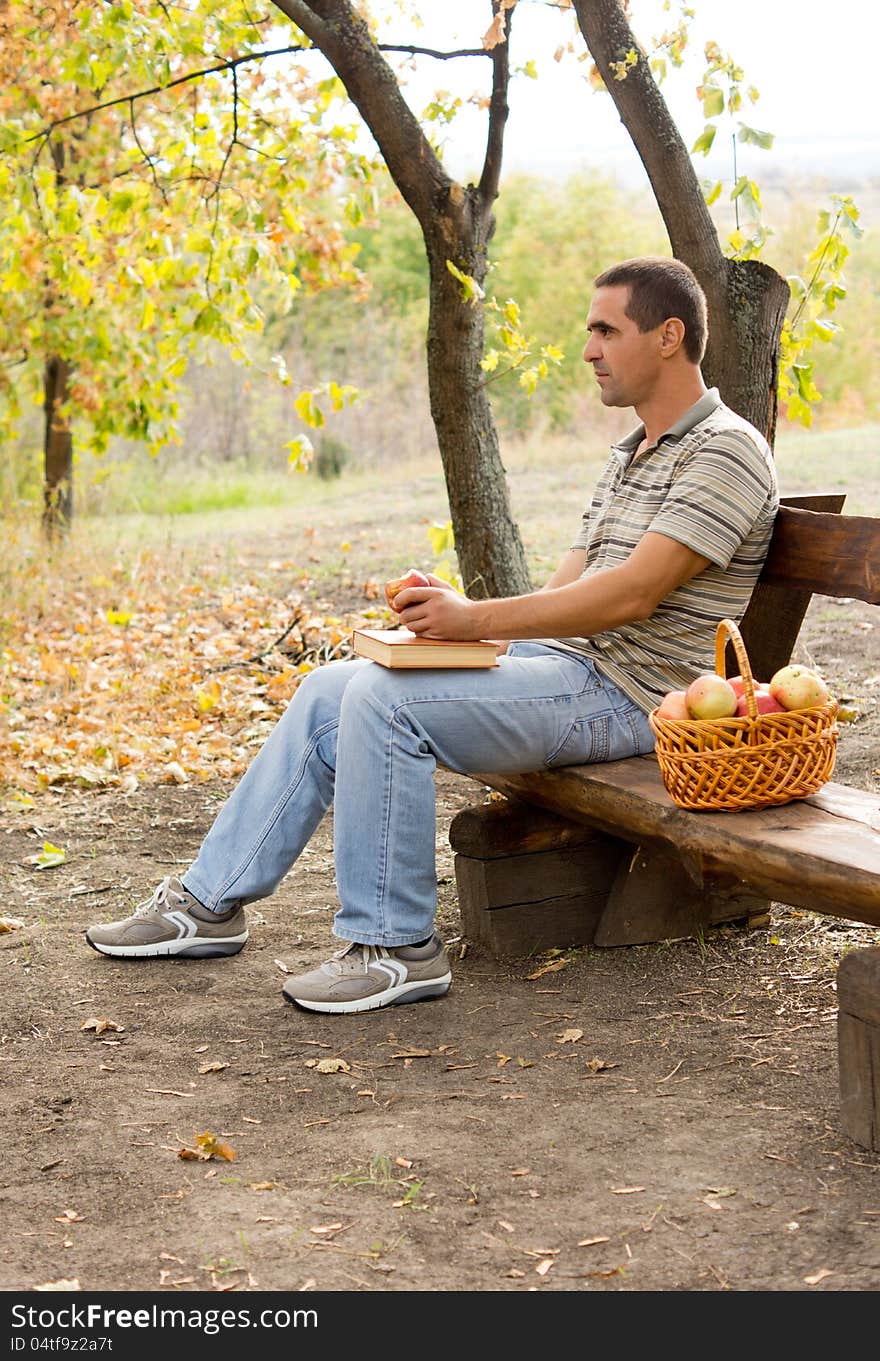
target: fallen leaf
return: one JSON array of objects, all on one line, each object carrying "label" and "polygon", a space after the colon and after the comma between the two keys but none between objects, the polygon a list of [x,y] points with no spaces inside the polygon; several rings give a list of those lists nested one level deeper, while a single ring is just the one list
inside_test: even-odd
[{"label": "fallen leaf", "polygon": [[10,933],[19,930],[24,929],[25,923],[18,919],[0,916],[0,934]]},{"label": "fallen leaf", "polygon": [[724,1187],[707,1187],[702,1189],[713,1197],[722,1198],[734,1197],[737,1193],[736,1188]]},{"label": "fallen leaf", "polygon": [[598,1057],[595,1057],[588,1061],[586,1066],[593,1074],[614,1069],[620,1066],[617,1062],[608,1062]]},{"label": "fallen leaf", "polygon": [[183,1265],[184,1261],[178,1257],[162,1250],[159,1254],[160,1260],[171,1261]]},{"label": "fallen leaf", "polygon": [[643,1186],[632,1186],[628,1187],[611,1188],[611,1193],[614,1194],[623,1195],[643,1192],[646,1188]]},{"label": "fallen leaf", "polygon": [[429,1049],[423,1049],[413,1048],[400,1051],[390,1056],[393,1059],[402,1058],[402,1059],[418,1057],[428,1057],[433,1052]]},{"label": "fallen leaf", "polygon": [[251,1182],[247,1183],[248,1188],[257,1191],[267,1191],[277,1189],[278,1183],[273,1181],[262,1181],[260,1182]]},{"label": "fallen leaf", "polygon": [[535,1268],[536,1273],[542,1276],[546,1275],[553,1266],[554,1264],[553,1259],[545,1259],[537,1264]]},{"label": "fallen leaf", "polygon": [[198,1072],[203,1075],[210,1073],[222,1071],[230,1066],[227,1062],[219,1061],[214,1061],[199,1065]]},{"label": "fallen leaf", "polygon": [[222,1142],[211,1132],[207,1131],[196,1136],[196,1149],[190,1149],[185,1147],[179,1150],[177,1155],[180,1159],[202,1161],[218,1158],[231,1162],[237,1154],[228,1144]]},{"label": "fallen leaf", "polygon": [[66,1209],[61,1216],[55,1216],[56,1222],[65,1223],[81,1222],[85,1217],[73,1209]]},{"label": "fallen leaf", "polygon": [[505,1231],[512,1234],[515,1230],[513,1225],[508,1221],[499,1219],[497,1222],[499,1226]]},{"label": "fallen leaf", "polygon": [[106,1017],[92,1017],[83,1022],[80,1027],[80,1031],[92,1031],[96,1034],[101,1034],[106,1031],[121,1032],[125,1031],[125,1026],[118,1023]]},{"label": "fallen leaf", "polygon": [[506,1065],[510,1060],[511,1056],[505,1054],[500,1051],[496,1051],[496,1056],[499,1061],[496,1067],[500,1068]]},{"label": "fallen leaf", "polygon": [[56,1281],[52,1281],[32,1286],[33,1290],[41,1292],[48,1291],[79,1291],[81,1288],[78,1278],[67,1279],[62,1278]]},{"label": "fallen leaf", "polygon": [[209,1047],[206,1043],[205,1045],[201,1045],[197,1047],[194,1051],[196,1053],[203,1053],[207,1051]]},{"label": "fallen leaf", "polygon": [[512,1268],[502,1275],[506,1278],[524,1278],[525,1274],[523,1271],[516,1268]]},{"label": "fallen leaf", "polygon": [[280,971],[285,974],[291,974],[292,970],[280,959],[276,958],[273,962]]},{"label": "fallen leaf", "polygon": [[577,1028],[570,1028],[565,1030],[554,1038],[561,1044],[576,1042],[583,1038],[584,1030]]},{"label": "fallen leaf", "polygon": [[527,976],[527,980],[536,980],[549,973],[559,971],[568,965],[568,959],[559,959],[548,964],[540,968]]},{"label": "fallen leaf", "polygon": [[343,1228],[343,1223],[339,1221],[332,1224],[312,1226],[309,1228],[309,1232],[318,1235],[327,1235],[338,1231]]},{"label": "fallen leaf", "polygon": [[511,1177],[517,1177],[524,1176],[530,1174],[531,1170],[528,1166],[511,1170]]},{"label": "fallen leaf", "polygon": [[316,1071],[323,1074],[331,1074],[341,1072],[347,1073],[351,1072],[351,1067],[349,1063],[341,1058],[323,1058],[314,1063]]},{"label": "fallen leaf", "polygon": [[63,863],[66,857],[66,851],[47,840],[43,844],[41,852],[25,858],[25,863],[34,865],[40,870],[51,868]]},{"label": "fallen leaf", "polygon": [[823,1268],[812,1274],[803,1278],[805,1282],[810,1285],[814,1285],[835,1274],[830,1269]]},{"label": "fallen leaf", "polygon": [[598,1236],[596,1237],[590,1238],[578,1241],[577,1246],[582,1246],[587,1247],[609,1242],[611,1240],[606,1236]]}]

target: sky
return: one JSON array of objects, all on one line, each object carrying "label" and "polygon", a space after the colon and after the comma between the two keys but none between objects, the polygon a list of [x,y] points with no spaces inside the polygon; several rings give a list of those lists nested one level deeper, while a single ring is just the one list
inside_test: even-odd
[{"label": "sky", "polygon": [[[880,125],[873,67],[865,69],[860,59],[880,36],[880,6],[868,0],[690,0],[696,12],[687,68],[673,73],[662,89],[688,145],[692,145],[706,123],[695,92],[705,40],[711,37],[744,68],[746,83],[755,85],[762,95],[755,106],[744,106],[737,118],[776,136],[770,153],[737,144],[737,171],[761,180],[783,174],[839,181],[842,188],[880,176]],[[553,51],[573,33],[574,17],[560,14],[539,0],[519,0],[511,31],[511,54],[514,65],[535,59],[540,79],[518,76],[511,86],[511,112],[505,140],[505,168],[561,176],[588,167],[600,168],[629,185],[644,183],[644,173],[608,95],[594,93],[584,79],[588,66],[569,57],[557,64]],[[425,22],[419,35],[408,39],[429,47],[478,46],[488,24],[489,0],[422,0],[418,8]],[[488,63],[480,58],[443,63],[423,56],[409,79],[407,98],[419,113],[439,87],[467,96],[476,88],[488,89]],[[460,178],[474,177],[479,171],[485,135],[485,114],[469,109],[446,135],[443,155],[449,170]],[[707,178],[732,179],[734,121],[728,119],[719,129],[711,155],[697,158],[698,173]],[[633,0],[631,10],[637,34],[645,45],[677,16],[679,0],[665,14],[660,0]],[[396,0],[374,0],[373,12],[389,14],[387,35],[404,33]]]}]

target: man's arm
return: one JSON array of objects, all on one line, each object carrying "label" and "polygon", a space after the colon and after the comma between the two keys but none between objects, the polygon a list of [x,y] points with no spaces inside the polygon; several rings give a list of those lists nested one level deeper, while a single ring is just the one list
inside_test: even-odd
[{"label": "man's arm", "polygon": [[575,548],[568,551],[555,571],[541,589],[545,591],[566,585],[579,579],[583,572],[586,561],[586,549]]},{"label": "man's arm", "polygon": [[476,602],[448,591],[419,588],[406,589],[395,599],[405,625],[418,634],[444,639],[585,637],[650,617],[662,599],[709,565],[709,560],[674,539],[648,531],[622,565],[581,578],[576,571],[580,550],[571,550],[544,588],[531,594]]}]

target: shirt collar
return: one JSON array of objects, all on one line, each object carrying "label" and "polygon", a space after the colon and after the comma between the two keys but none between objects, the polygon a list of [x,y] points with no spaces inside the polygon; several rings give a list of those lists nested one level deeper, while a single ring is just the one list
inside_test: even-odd
[{"label": "shirt collar", "polygon": [[[709,417],[721,404],[720,396],[717,388],[710,388],[658,438],[655,448],[667,440],[679,441],[701,422]],[[625,463],[629,461],[634,452],[645,436],[645,424],[639,424],[633,431],[613,446],[614,451],[623,455]]]}]

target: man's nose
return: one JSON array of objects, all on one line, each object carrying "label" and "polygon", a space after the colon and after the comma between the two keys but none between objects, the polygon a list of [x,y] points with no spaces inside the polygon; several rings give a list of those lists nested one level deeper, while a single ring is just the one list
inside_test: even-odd
[{"label": "man's nose", "polygon": [[599,357],[601,350],[598,344],[597,339],[594,335],[590,335],[587,340],[583,352],[583,358],[584,362],[589,363],[593,362]]}]

